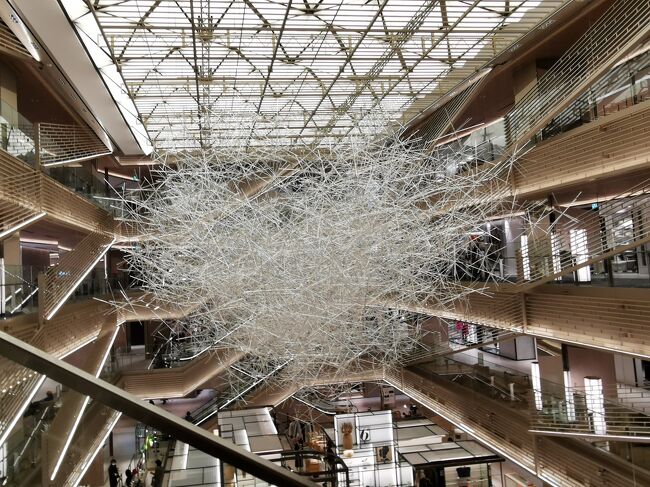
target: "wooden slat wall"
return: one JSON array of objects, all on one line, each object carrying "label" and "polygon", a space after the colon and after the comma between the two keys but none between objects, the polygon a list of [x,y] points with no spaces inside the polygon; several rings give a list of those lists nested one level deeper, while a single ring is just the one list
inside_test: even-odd
[{"label": "wooden slat wall", "polygon": [[530,334],[579,343],[583,345],[601,347],[645,356],[650,355],[650,299],[631,299],[545,294],[532,294],[526,296],[527,327],[526,332]]},{"label": "wooden slat wall", "polygon": [[[509,201],[513,196],[523,201],[526,197],[539,197],[558,190],[566,186],[593,178],[601,178],[623,174],[650,167],[650,101],[646,101],[638,105],[622,110],[550,139],[538,145],[518,160],[511,177],[504,176],[470,192],[464,196],[463,204],[468,207],[488,201]],[[444,214],[446,210],[445,205],[435,208],[437,198],[435,194],[428,202],[434,207],[434,214]],[[487,170],[492,170],[493,164],[487,163],[480,167],[467,172],[466,175]]]},{"label": "wooden slat wall", "polygon": [[[64,306],[57,315],[34,333],[28,342],[33,345],[58,358],[65,356],[96,338],[103,327],[108,323],[117,324],[117,315],[111,312],[111,305],[90,299]],[[0,435],[9,423],[18,413],[37,383],[38,375],[27,369],[0,357],[0,409]],[[18,326],[25,329],[36,329],[38,325],[38,316],[36,312],[30,315],[33,326],[28,326],[28,317],[19,317]],[[16,318],[7,321],[11,324]]]},{"label": "wooden slat wall", "polygon": [[613,4],[583,36],[563,54],[557,62],[539,78],[538,83],[522,97],[505,117],[508,145],[513,147],[530,139],[550,121],[552,117],[567,106],[596,80],[612,67],[617,60],[625,53],[636,46],[647,34],[650,23],[650,6],[646,0],[631,0]]},{"label": "wooden slat wall", "polygon": [[156,299],[150,294],[137,291],[127,293],[127,302],[117,310],[120,321],[137,321],[174,319],[179,319],[188,315],[192,310],[177,303],[168,303]]},{"label": "wooden slat wall", "polygon": [[[587,485],[608,485],[612,487],[627,487],[635,479],[645,485],[650,479],[646,474],[632,472],[625,461],[612,458],[580,440],[539,438],[529,432],[530,419],[525,410],[515,410],[465,387],[452,383],[421,368],[411,370],[403,369],[399,371],[371,369],[347,377],[347,381],[385,381],[434,412],[440,414],[458,425],[462,424],[471,429],[472,435],[501,454],[523,465],[551,485],[565,487],[583,487]],[[257,391],[246,403],[255,405],[276,405],[303,387],[315,384],[307,379],[304,383],[285,383],[268,386]],[[318,377],[317,384],[328,384],[328,377]]]},{"label": "wooden slat wall", "polygon": [[446,308],[426,303],[420,303],[398,307],[411,311],[449,319],[456,319],[532,335],[562,340],[589,347],[595,347],[642,356],[650,356],[650,292],[640,289],[581,288],[581,293],[568,295],[565,286],[548,286],[537,292],[526,294],[516,293],[516,286],[503,285],[486,291],[482,294],[476,293],[469,296],[454,307]]},{"label": "wooden slat wall", "polygon": [[[151,319],[151,309],[158,305],[152,304],[151,308],[146,307],[146,303],[156,303],[149,296],[139,292],[130,292],[127,298],[142,302],[142,307],[116,309],[109,304],[91,299],[64,305],[58,313],[42,327],[39,328],[38,313],[14,317],[2,322],[3,329],[54,356],[60,358],[72,352],[96,338],[102,329],[120,324],[126,321]],[[32,371],[0,357],[0,434],[4,432],[7,426],[20,411],[40,377]],[[169,312],[163,305],[155,312],[164,318],[166,313],[176,316],[177,311]]]},{"label": "wooden slat wall", "polygon": [[304,387],[314,387],[322,385],[326,385],[356,382],[365,382],[383,380],[384,374],[383,368],[377,367],[369,367],[369,368],[353,372],[349,372],[342,376],[338,371],[329,374],[326,372],[316,377],[309,379],[305,379],[301,382],[286,380],[282,380],[281,376],[276,376],[272,383],[264,385],[245,398],[248,407],[259,406],[276,406],[278,405]]},{"label": "wooden slat wall", "polygon": [[[43,448],[47,450],[45,457],[52,460],[48,464],[43,463],[42,468],[46,469],[49,479],[52,475],[57,461],[80,414],[83,414],[82,409],[86,399],[84,395],[72,390],[68,390],[62,394],[62,405],[51,424],[43,436],[44,440]],[[102,367],[104,359],[107,355],[113,342],[114,334],[117,325],[114,318],[106,320],[96,340],[92,345],[92,351],[87,355],[86,360],[81,369],[91,374],[98,375]],[[62,473],[57,473],[55,480],[59,483],[63,477]]]},{"label": "wooden slat wall", "polygon": [[264,386],[252,394],[251,396],[246,398],[246,403],[251,407],[274,406],[279,405],[301,389],[303,385],[296,383],[285,383],[283,384],[276,384]]},{"label": "wooden slat wall", "polygon": [[39,312],[42,319],[47,319],[70,291],[77,285],[79,280],[86,273],[101,254],[105,252],[113,240],[112,236],[101,233],[89,233],[72,251],[64,253],[56,265],[49,268],[46,272],[39,276]]},{"label": "wooden slat wall", "polygon": [[[65,487],[76,487],[80,481],[84,466],[91,461],[119,416],[118,412],[98,403],[94,402],[89,405],[86,413],[82,419],[80,426],[71,444],[68,452],[60,468],[56,484]],[[45,441],[42,448],[43,466],[56,460],[47,457]]]},{"label": "wooden slat wall", "polygon": [[441,306],[436,303],[430,303],[426,302],[405,304],[388,304],[388,306],[418,313],[431,315],[447,319],[460,320],[506,330],[517,331],[523,331],[523,324],[521,298],[514,293],[495,292],[488,289],[482,293],[475,293],[449,306]]},{"label": "wooden slat wall", "polygon": [[562,135],[554,137],[536,147],[519,160],[514,175],[515,196],[522,197],[535,193],[554,191],[564,186],[589,179],[618,174],[644,168],[650,166],[650,100],[643,103],[595,121]]},{"label": "wooden slat wall", "polygon": [[3,219],[12,217],[9,210],[19,206],[25,214],[32,216],[46,211],[48,217],[60,223],[73,226],[88,231],[114,235],[116,228],[116,224],[111,215],[71,190],[2,150],[0,150],[0,205],[10,205],[1,207]]},{"label": "wooden slat wall", "polygon": [[[26,224],[29,219],[38,215],[38,213],[33,210],[5,201],[0,201],[0,232],[4,232],[15,228],[24,223]],[[2,238],[10,236],[12,234],[9,234]]]},{"label": "wooden slat wall", "polygon": [[100,208],[56,181],[42,174],[41,179],[41,187],[42,195],[41,206],[42,210],[47,212],[49,217],[66,224],[71,225],[90,231],[111,234],[115,233],[116,223],[111,214]]}]

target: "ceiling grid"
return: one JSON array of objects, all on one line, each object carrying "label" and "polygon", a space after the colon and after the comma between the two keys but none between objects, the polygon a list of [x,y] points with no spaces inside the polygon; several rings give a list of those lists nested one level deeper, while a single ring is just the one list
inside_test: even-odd
[{"label": "ceiling grid", "polygon": [[[290,143],[323,144],[337,143],[342,137],[354,137],[367,114],[379,105],[388,117],[405,122],[421,113],[438,97],[468,77],[567,2],[560,0],[479,0],[61,0],[70,18],[81,33],[95,42],[100,53],[117,68],[125,94],[131,97],[157,149],[194,149],[207,141],[206,132],[238,129],[230,123],[220,124],[218,114],[256,114],[255,133]],[[249,140],[253,134],[241,134]]]}]

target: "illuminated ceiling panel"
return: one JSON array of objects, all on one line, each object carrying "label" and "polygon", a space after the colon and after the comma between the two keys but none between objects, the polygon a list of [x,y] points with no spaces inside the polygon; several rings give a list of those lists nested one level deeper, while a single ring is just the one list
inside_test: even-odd
[{"label": "illuminated ceiling panel", "polygon": [[396,119],[407,122],[461,80],[469,76],[567,2],[560,0],[531,1],[315,0],[92,0],[61,0],[69,16],[81,34],[99,67],[115,69],[114,83],[132,98],[157,148],[192,148],[209,139],[208,132],[227,128],[209,113],[258,113],[261,117],[254,130],[293,143],[332,143],[355,133],[355,128],[373,107],[380,105]]}]

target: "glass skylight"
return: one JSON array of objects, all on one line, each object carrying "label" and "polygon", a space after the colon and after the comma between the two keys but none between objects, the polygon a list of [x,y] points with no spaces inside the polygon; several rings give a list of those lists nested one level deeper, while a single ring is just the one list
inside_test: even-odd
[{"label": "glass skylight", "polygon": [[408,122],[448,90],[474,72],[565,3],[561,0],[477,1],[371,0],[176,0],[65,0],[63,4],[85,42],[94,42],[97,48],[89,50],[104,74],[134,103],[155,147],[183,149],[197,147],[205,133],[222,128],[213,113],[255,113],[262,116],[254,130],[292,143],[335,143],[343,137],[354,135],[354,129],[377,104],[398,121]]}]

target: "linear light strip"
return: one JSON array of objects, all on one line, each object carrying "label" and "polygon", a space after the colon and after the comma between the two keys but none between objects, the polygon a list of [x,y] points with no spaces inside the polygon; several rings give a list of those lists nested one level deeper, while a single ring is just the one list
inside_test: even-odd
[{"label": "linear light strip", "polygon": [[55,478],[71,443],[73,437],[79,425],[85,409],[91,397],[86,396],[72,426],[67,435],[66,440],[57,460],[54,468],[50,477],[50,481],[54,481]]},{"label": "linear light strip", "polygon": [[189,449],[190,445],[188,443],[184,443],[183,450],[183,455],[182,470],[186,470],[187,468],[188,459],[189,453]]},{"label": "linear light strip", "polygon": [[[90,397],[87,395],[80,409],[77,417],[73,426],[68,432],[65,444],[60,454],[50,480],[53,481],[64,458],[71,443],[73,437],[78,427],[84,412],[88,404]],[[96,371],[94,371],[95,377],[99,376],[112,347],[120,327],[116,327],[109,342],[102,358]]]},{"label": "linear light strip", "polygon": [[46,316],[46,320],[50,320],[54,315],[73,293],[81,282],[82,282],[96,265],[104,256],[111,246],[116,242],[115,236],[110,243],[106,245],[103,251],[98,254],[97,258],[93,262],[77,281],[71,287],[65,295],[57,304],[51,312]]},{"label": "linear light strip", "polygon": [[79,162],[103,156],[112,154],[112,151],[108,151],[102,153],[70,159],[63,161],[48,163],[40,164],[44,167],[50,167],[68,164],[72,163]]},{"label": "linear light strip", "polygon": [[[22,292],[22,288],[19,287],[17,290],[12,293],[10,293],[9,297],[5,298],[5,304],[11,300],[13,296],[17,295],[18,293]],[[5,285],[3,281],[2,286],[4,286]]]},{"label": "linear light strip", "polygon": [[604,433],[604,434],[572,432],[553,431],[533,429],[527,430],[532,433],[541,434],[549,436],[561,436],[578,437],[613,440],[620,440],[630,442],[646,442],[650,441],[650,436],[638,435],[627,435],[629,436]]},{"label": "linear light strip", "polygon": [[24,300],[11,311],[12,314],[16,312],[17,310],[21,309],[24,304],[33,296],[35,295],[38,290],[38,287],[36,287]]},{"label": "linear light strip", "polygon": [[95,373],[95,377],[99,377],[100,374],[109,355],[117,335],[120,329],[119,325],[116,326],[110,341],[106,348],[104,355]]},{"label": "linear light strip", "polygon": [[44,217],[48,213],[42,212],[33,216],[13,227],[0,233],[0,238],[2,238],[17,231],[18,230],[34,222],[39,219]]},{"label": "linear light strip", "polygon": [[72,486],[77,487],[95,458],[99,451],[103,446],[122,414],[121,412],[117,412],[116,418],[108,428],[107,432],[98,446],[85,463],[83,464],[82,469],[78,478]]},{"label": "linear light strip", "polygon": [[77,351],[91,343],[97,339],[97,337],[92,337],[86,341],[76,347],[72,350],[60,356],[62,357],[59,358],[63,359],[71,355]]}]

